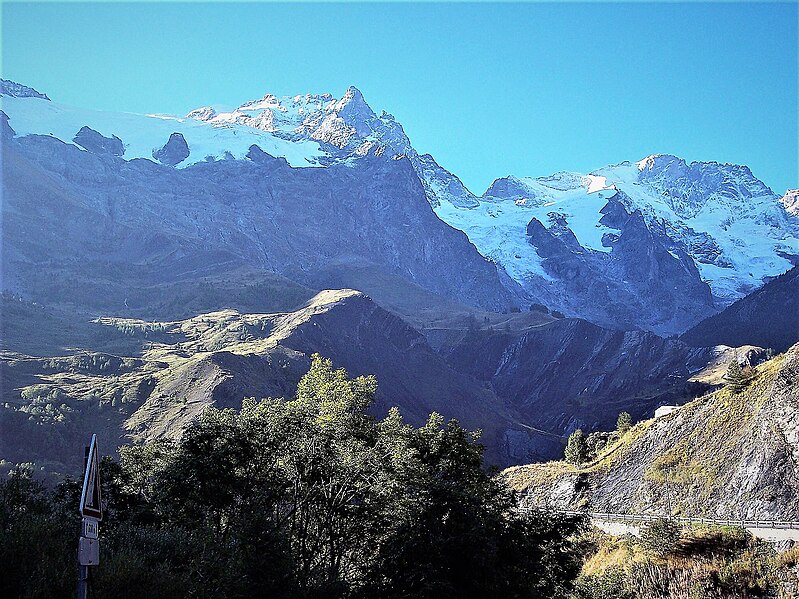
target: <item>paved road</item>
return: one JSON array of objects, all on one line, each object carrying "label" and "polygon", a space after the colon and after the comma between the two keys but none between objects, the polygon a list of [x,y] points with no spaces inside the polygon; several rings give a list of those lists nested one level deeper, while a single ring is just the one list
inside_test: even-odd
[{"label": "paved road", "polygon": [[[738,526],[746,529],[753,535],[766,541],[777,542],[789,540],[799,542],[799,522],[770,520],[748,520],[718,519],[675,517],[674,521],[690,525],[701,525],[705,524],[716,525]],[[563,513],[574,515],[587,515],[595,526],[611,534],[621,535],[628,534],[639,535],[641,527],[650,522],[662,519],[662,515],[633,514],[563,511]]]}]

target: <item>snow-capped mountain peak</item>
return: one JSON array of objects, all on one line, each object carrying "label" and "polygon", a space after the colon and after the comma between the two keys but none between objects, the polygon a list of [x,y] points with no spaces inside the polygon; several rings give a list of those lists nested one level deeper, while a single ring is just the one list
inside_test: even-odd
[{"label": "snow-capped mountain peak", "polygon": [[[433,210],[443,221],[464,232],[482,255],[493,261],[534,298],[569,315],[586,317],[602,324],[645,328],[669,334],[683,330],[712,311],[728,304],[799,262],[799,207],[795,191],[780,199],[745,166],[712,162],[689,162],[671,154],[653,154],[640,160],[620,162],[585,173],[563,171],[539,178],[512,176],[497,178],[480,198],[471,193],[453,173],[440,166],[430,154],[418,154],[398,121],[384,110],[376,114],[357,87],[350,87],[338,98],[329,93],[280,96],[269,93],[231,109],[213,105],[200,107],[182,117],[89,111],[51,103],[43,94],[21,85],[3,81],[1,103],[5,115],[3,133],[21,137],[29,134],[50,135],[84,149],[110,147],[116,157],[153,159],[181,168],[206,160],[250,157],[252,144],[296,167],[321,167],[340,162],[354,167],[363,156],[404,156],[413,166]],[[180,141],[180,151],[167,162],[161,159],[170,140]],[[689,298],[679,288],[694,290]]]},{"label": "snow-capped mountain peak", "polygon": [[780,200],[786,211],[793,216],[799,217],[799,189],[789,189]]},{"label": "snow-capped mountain peak", "polygon": [[[726,305],[791,267],[793,261],[799,261],[799,209],[796,194],[780,199],[745,166],[712,162],[691,162],[670,154],[653,154],[637,161],[626,161],[586,173],[562,172],[538,178],[509,176],[495,180],[475,206],[465,209],[445,200],[435,208],[441,219],[465,231],[481,252],[504,266],[508,273],[532,294],[567,314],[586,316],[608,324],[619,319],[612,305],[589,314],[582,292],[596,286],[611,289],[620,275],[621,261],[635,260],[631,239],[637,238],[639,255],[660,255],[657,268],[682,273],[689,279],[709,283],[717,307]],[[701,314],[687,315],[675,304],[672,312],[638,324],[669,334]],[[574,278],[582,279],[582,287],[565,292]],[[617,243],[620,235],[625,236],[626,254]],[[696,285],[697,298],[705,293]],[[638,293],[655,293],[641,288]],[[560,248],[554,240],[566,243]]]},{"label": "snow-capped mountain peak", "polygon": [[270,132],[286,139],[306,138],[329,144],[337,148],[353,150],[361,146],[367,138],[380,130],[380,120],[366,102],[361,91],[351,85],[338,100],[330,93],[287,96],[281,97],[268,93],[259,99],[248,101],[231,111],[218,111],[208,106],[192,110],[186,117],[207,122],[215,126],[238,124]]}]

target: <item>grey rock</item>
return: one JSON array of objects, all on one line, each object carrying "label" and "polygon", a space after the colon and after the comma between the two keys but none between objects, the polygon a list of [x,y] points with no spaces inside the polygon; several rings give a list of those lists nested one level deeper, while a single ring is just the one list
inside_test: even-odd
[{"label": "grey rock", "polygon": [[8,139],[13,138],[16,134],[12,127],[9,124],[9,119],[5,112],[0,111],[0,133],[3,139]]},{"label": "grey rock", "polygon": [[152,154],[154,158],[163,164],[170,166],[175,166],[187,158],[190,153],[188,145],[182,134],[177,132],[171,134],[169,139],[165,145],[159,149],[154,150]]},{"label": "grey rock", "polygon": [[602,210],[601,224],[617,230],[618,234],[606,234],[601,242],[612,251],[602,252],[582,247],[569,227],[567,219],[556,213],[551,213],[548,227],[535,218],[527,226],[528,241],[535,248],[550,279],[531,281],[527,290],[545,304],[562,307],[562,311],[585,318],[603,326],[622,329],[644,328],[666,336],[677,333],[715,312],[713,297],[709,286],[703,281],[691,257],[660,228],[647,223],[639,211],[628,212],[624,204],[625,194],[617,191]]},{"label": "grey rock", "polygon": [[20,84],[10,80],[0,79],[0,97],[5,96],[24,98],[37,98],[39,99],[50,100],[47,95],[39,92],[31,87]]},{"label": "grey rock", "polygon": [[74,142],[89,151],[98,154],[109,154],[115,156],[123,156],[125,149],[122,140],[116,136],[106,137],[87,126],[83,126],[73,139]]}]

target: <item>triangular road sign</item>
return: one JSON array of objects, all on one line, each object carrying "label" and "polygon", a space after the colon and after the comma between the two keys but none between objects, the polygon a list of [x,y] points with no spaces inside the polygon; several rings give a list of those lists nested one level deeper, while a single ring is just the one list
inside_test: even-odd
[{"label": "triangular road sign", "polygon": [[97,448],[96,437],[93,433],[92,437],[84,477],[83,486],[80,504],[80,512],[82,516],[102,520],[102,514],[99,465],[99,458]]}]

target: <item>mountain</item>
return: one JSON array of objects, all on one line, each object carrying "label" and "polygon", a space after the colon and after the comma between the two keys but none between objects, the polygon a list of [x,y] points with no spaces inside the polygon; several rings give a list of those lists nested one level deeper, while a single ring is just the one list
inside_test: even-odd
[{"label": "mountain", "polygon": [[748,167],[710,162],[690,163],[671,155],[654,155],[637,162],[625,162],[584,174],[566,172],[536,179],[508,177],[496,180],[483,195],[477,208],[460,208],[445,204],[436,211],[442,219],[465,232],[483,255],[496,259],[528,292],[552,308],[611,327],[641,328],[667,335],[678,333],[754,290],[771,277],[787,271],[799,255],[799,220],[767,186],[753,176]]},{"label": "mountain", "polygon": [[721,312],[701,322],[682,335],[681,339],[687,343],[696,346],[722,344],[736,346],[748,344],[783,351],[799,341],[799,267],[795,267],[786,273],[775,278],[751,294],[737,301]]},{"label": "mountain", "polygon": [[[8,351],[0,353],[4,392],[0,418],[0,455],[13,461],[36,461],[60,472],[75,470],[81,456],[71,454],[68,448],[79,446],[90,432],[97,432],[108,450],[126,441],[174,437],[208,405],[239,408],[244,397],[292,396],[300,377],[307,371],[313,352],[334,357],[336,367],[345,367],[350,375],[375,374],[380,384],[374,414],[385,415],[391,406],[398,406],[407,421],[422,425],[430,412],[438,411],[473,429],[481,428],[491,464],[514,463],[507,454],[505,438],[513,430],[517,445],[527,445],[535,456],[536,433],[522,426],[488,385],[456,370],[431,348],[423,336],[397,316],[380,308],[367,296],[354,290],[328,290],[317,294],[296,310],[270,314],[246,314],[230,309],[176,321],[147,321],[129,318],[103,317],[82,325],[92,333],[72,335],[72,340],[89,339],[96,349],[75,352],[70,355],[39,357]],[[20,327],[31,331],[30,323],[43,321],[41,308],[16,300],[15,317],[28,323]],[[553,444],[544,437],[543,446]]]},{"label": "mountain", "polygon": [[799,345],[795,345],[785,353],[757,367],[757,376],[740,393],[724,388],[700,398],[664,416],[639,423],[615,442],[609,443],[595,461],[582,468],[559,462],[516,467],[505,471],[505,478],[534,504],[620,513],[666,514],[670,505],[675,514],[698,517],[792,520],[799,518],[799,377]]},{"label": "mountain", "polygon": [[428,200],[434,208],[444,201],[460,207],[475,207],[479,202],[453,174],[439,166],[429,154],[421,155],[414,149],[401,124],[390,114],[384,111],[379,116],[371,109],[358,89],[351,86],[339,100],[328,94],[310,94],[282,97],[269,94],[258,100],[248,101],[232,111],[219,111],[209,106],[192,110],[186,118],[199,120],[217,127],[225,127],[235,124],[266,131],[282,139],[293,141],[317,141],[326,152],[329,160],[351,160],[371,154],[401,154],[409,159],[424,187]]},{"label": "mountain", "polygon": [[678,157],[663,154],[601,168],[587,174],[562,172],[543,178],[498,178],[480,198],[467,189],[457,176],[439,165],[431,155],[417,153],[401,126],[389,113],[373,111],[358,88],[350,87],[339,99],[328,93],[280,97],[268,94],[232,109],[208,106],[191,111],[186,117],[95,112],[64,106],[36,97],[3,97],[0,102],[17,137],[33,134],[51,135],[71,145],[84,126],[109,141],[89,140],[90,146],[120,149],[114,138],[122,142],[123,159],[151,158],[184,170],[203,162],[246,159],[253,145],[295,167],[355,166],[366,160],[399,158],[407,160],[436,216],[465,234],[481,255],[489,259],[515,305],[533,302],[612,328],[649,330],[662,335],[679,334],[790,268],[799,255],[799,221],[788,193],[782,200],[744,166],[706,162],[689,163]]},{"label": "mountain", "polygon": [[[318,290],[332,267],[339,273],[339,285],[348,287],[347,272],[364,267],[402,278],[423,289],[458,302],[490,310],[505,311],[519,301],[493,265],[477,252],[464,235],[436,218],[408,159],[371,155],[352,165],[340,163],[324,168],[292,168],[285,159],[272,157],[253,145],[247,159],[203,162],[179,170],[139,158],[127,161],[111,154],[86,151],[48,136],[29,135],[4,142],[3,289],[43,303],[71,303],[104,313],[172,318],[180,315],[160,308],[175,304],[170,283],[181,282],[185,288],[240,271],[239,287],[251,284],[246,272],[269,272]],[[160,293],[143,294],[143,287]]]}]

